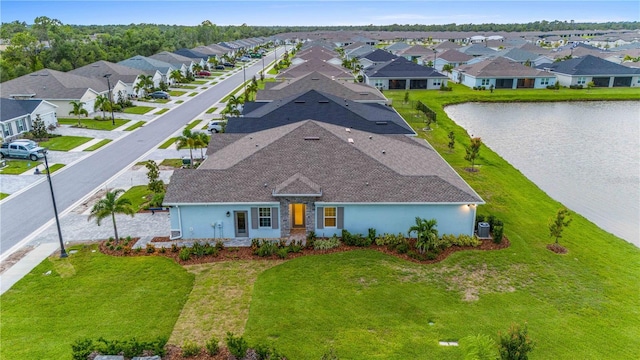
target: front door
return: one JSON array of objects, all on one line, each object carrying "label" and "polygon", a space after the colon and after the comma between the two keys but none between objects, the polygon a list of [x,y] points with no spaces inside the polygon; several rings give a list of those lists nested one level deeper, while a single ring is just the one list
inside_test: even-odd
[{"label": "front door", "polygon": [[292,223],[294,228],[304,228],[305,226],[305,204],[292,204]]},{"label": "front door", "polygon": [[246,211],[234,211],[235,227],[235,237],[248,237],[248,231],[247,224],[248,212]]}]

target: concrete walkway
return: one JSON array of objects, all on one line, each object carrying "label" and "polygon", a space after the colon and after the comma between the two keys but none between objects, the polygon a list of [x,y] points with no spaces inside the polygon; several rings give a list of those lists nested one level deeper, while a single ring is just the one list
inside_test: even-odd
[{"label": "concrete walkway", "polygon": [[60,248],[58,244],[54,243],[45,243],[39,245],[34,249],[28,253],[21,259],[0,276],[0,294],[2,294],[13,286],[17,282],[30,272],[32,271],[34,267]]}]

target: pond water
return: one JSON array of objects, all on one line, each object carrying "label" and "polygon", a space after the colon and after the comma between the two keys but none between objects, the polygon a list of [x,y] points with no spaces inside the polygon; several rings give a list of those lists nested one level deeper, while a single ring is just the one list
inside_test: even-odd
[{"label": "pond water", "polygon": [[595,223],[602,228],[640,247],[640,102],[629,101],[619,102],[604,102],[520,103],[510,103],[488,104],[472,103],[450,106],[445,109],[450,118],[467,130],[470,135],[481,137],[484,143],[499,154],[552,197]]}]

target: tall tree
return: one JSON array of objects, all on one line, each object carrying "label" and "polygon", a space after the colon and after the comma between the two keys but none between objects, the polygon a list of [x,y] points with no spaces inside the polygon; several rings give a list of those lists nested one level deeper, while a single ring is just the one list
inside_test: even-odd
[{"label": "tall tree", "polygon": [[82,127],[80,120],[80,115],[84,115],[85,117],[89,116],[87,111],[84,107],[85,103],[77,100],[72,100],[74,101],[70,101],[70,103],[73,107],[73,108],[69,113],[69,115],[72,115],[77,116],[78,122],[78,127]]},{"label": "tall tree", "polygon": [[182,73],[179,69],[174,69],[176,70],[171,71],[169,78],[169,79],[173,80],[176,84],[179,84],[183,82],[184,81],[184,77]]},{"label": "tall tree", "polygon": [[475,166],[475,160],[477,159],[482,142],[480,137],[473,137],[470,144],[465,150],[466,150],[465,160],[469,161],[471,164],[471,171],[475,171],[474,164]]},{"label": "tall tree", "polygon": [[195,148],[198,141],[197,139],[197,135],[189,129],[184,129],[181,136],[177,138],[177,149],[188,148],[190,153],[190,167],[193,168],[194,164],[192,151]]},{"label": "tall tree", "polygon": [[135,212],[129,199],[120,197],[120,195],[125,191],[122,189],[115,189],[107,192],[104,198],[100,199],[92,208],[91,212],[87,220],[89,221],[95,218],[98,226],[100,226],[102,221],[107,217],[111,217],[113,224],[116,243],[119,239],[117,228],[115,214],[124,214],[134,216]]},{"label": "tall tree", "polygon": [[94,104],[94,111],[102,110],[102,118],[105,119],[105,112],[106,110],[110,110],[110,102],[108,96],[104,95],[100,95],[96,97]]},{"label": "tall tree", "polygon": [[205,148],[208,146],[210,138],[206,133],[202,132],[198,132],[194,134],[196,138],[195,141],[195,145],[199,148],[200,148],[201,155],[201,159],[204,159],[203,148]]},{"label": "tall tree", "polygon": [[548,224],[550,236],[551,237],[555,238],[555,243],[558,244],[559,240],[562,236],[564,229],[569,226],[572,221],[571,217],[571,212],[567,208],[563,207],[558,210],[555,217],[550,219]]}]

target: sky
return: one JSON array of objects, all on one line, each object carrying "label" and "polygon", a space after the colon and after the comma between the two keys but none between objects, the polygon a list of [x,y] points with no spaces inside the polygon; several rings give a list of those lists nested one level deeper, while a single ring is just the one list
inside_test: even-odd
[{"label": "sky", "polygon": [[575,0],[556,1],[550,0],[527,1],[515,0],[487,1],[429,0],[395,1],[361,0],[357,1],[313,0],[281,1],[256,0],[252,1],[236,0],[216,1],[114,0],[40,1],[22,0],[18,1],[0,0],[0,22],[22,21],[31,25],[36,17],[43,16],[59,20],[64,24],[79,25],[134,24],[145,23],[179,25],[197,25],[206,20],[218,25],[231,25],[272,26],[276,25],[289,26],[303,25],[308,26],[382,25],[399,24],[443,24],[522,23],[546,20],[574,21],[579,22],[640,21],[640,0],[601,1]]}]

